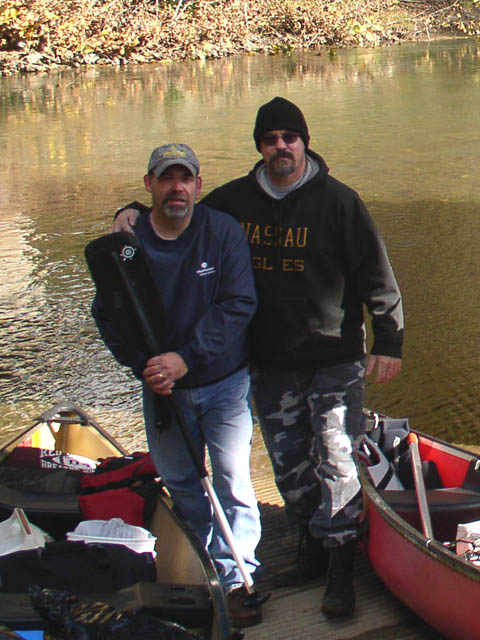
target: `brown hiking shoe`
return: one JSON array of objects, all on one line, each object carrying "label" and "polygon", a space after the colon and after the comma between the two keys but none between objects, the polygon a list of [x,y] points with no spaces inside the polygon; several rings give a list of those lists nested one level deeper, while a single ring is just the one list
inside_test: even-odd
[{"label": "brown hiking shoe", "polygon": [[244,605],[248,598],[248,593],[244,585],[231,590],[226,597],[227,604],[230,621],[233,627],[240,627],[240,628],[253,626],[260,623],[262,620],[262,614],[260,606],[255,608]]}]

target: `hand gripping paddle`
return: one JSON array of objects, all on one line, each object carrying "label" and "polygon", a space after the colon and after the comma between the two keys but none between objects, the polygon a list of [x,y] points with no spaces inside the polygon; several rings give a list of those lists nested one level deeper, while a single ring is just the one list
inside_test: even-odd
[{"label": "hand gripping paddle", "polygon": [[[85,247],[85,257],[97,290],[113,321],[123,335],[132,339],[136,345],[142,344],[144,351],[150,356],[161,354],[165,325],[165,313],[162,301],[152,274],[148,259],[135,235],[123,231],[103,236],[92,241]],[[257,607],[268,598],[269,594],[261,595],[256,592],[252,578],[247,569],[243,557],[238,553],[230,525],[210,480],[204,463],[197,454],[193,446],[183,415],[173,396],[156,396],[161,422],[167,407],[171,410],[176,419],[186,445],[226,540],[243,578],[249,596],[244,606]]]}]

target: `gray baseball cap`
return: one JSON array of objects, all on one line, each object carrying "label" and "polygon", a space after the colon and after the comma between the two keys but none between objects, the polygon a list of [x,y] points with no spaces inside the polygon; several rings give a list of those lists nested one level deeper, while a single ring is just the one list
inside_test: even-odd
[{"label": "gray baseball cap", "polygon": [[181,164],[190,170],[192,174],[197,175],[200,167],[199,161],[193,150],[187,145],[179,143],[172,143],[166,145],[160,146],[154,149],[150,157],[148,165],[147,173],[153,172],[156,177],[160,176],[169,166]]}]

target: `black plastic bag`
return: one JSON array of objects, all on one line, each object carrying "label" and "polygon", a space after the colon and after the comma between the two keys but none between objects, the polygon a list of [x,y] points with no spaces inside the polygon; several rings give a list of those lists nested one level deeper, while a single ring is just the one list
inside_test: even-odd
[{"label": "black plastic bag", "polygon": [[103,603],[92,603],[80,602],[78,596],[66,591],[31,587],[30,592],[33,606],[45,622],[44,640],[203,640],[186,629],[179,625],[150,616],[129,612],[123,612]]},{"label": "black plastic bag", "polygon": [[14,639],[22,640],[22,636],[19,635],[15,632],[9,629],[3,625],[0,625],[0,640],[16,640]]}]

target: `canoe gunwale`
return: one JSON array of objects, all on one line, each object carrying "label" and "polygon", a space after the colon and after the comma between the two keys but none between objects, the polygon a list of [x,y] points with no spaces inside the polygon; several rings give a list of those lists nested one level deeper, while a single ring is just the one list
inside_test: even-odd
[{"label": "canoe gunwale", "polygon": [[[0,462],[17,446],[38,430],[42,424],[51,425],[51,423],[75,424],[92,428],[100,434],[112,447],[118,451],[118,455],[128,455],[127,450],[118,442],[92,417],[83,409],[74,403],[66,400],[54,405],[38,416],[31,425],[15,434],[0,445]],[[68,417],[67,414],[73,414],[73,417]]]}]

